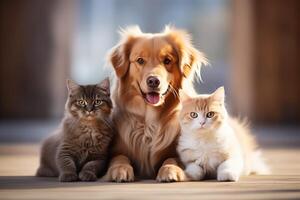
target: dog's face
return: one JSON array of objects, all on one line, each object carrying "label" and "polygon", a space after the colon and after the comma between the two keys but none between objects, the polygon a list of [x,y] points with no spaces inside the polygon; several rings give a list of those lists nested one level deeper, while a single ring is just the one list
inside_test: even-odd
[{"label": "dog's face", "polygon": [[176,30],[167,29],[163,33],[155,34],[147,34],[143,33],[138,29],[125,31],[123,35],[123,40],[113,50],[110,58],[118,77],[126,85],[127,94],[129,90],[132,99],[136,96],[143,99],[143,101],[152,106],[158,106],[163,104],[168,95],[173,95],[178,97],[178,91],[181,87],[182,81],[192,73],[197,64],[201,61],[199,52],[191,46],[189,39],[185,32]]},{"label": "dog's face", "polygon": [[176,51],[168,41],[161,37],[153,37],[151,38],[143,38],[137,39],[132,47],[129,59],[130,64],[129,69],[129,75],[137,85],[140,92],[144,99],[148,104],[156,106],[162,104],[166,96],[174,89],[173,87],[176,83],[181,81],[180,70],[178,66],[178,57]]}]

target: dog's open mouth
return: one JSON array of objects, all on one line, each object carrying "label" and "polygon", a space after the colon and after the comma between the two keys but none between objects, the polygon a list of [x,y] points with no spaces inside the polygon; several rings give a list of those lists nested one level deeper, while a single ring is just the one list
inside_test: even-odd
[{"label": "dog's open mouth", "polygon": [[153,104],[157,104],[159,102],[160,98],[161,95],[159,93],[155,92],[152,92],[144,94],[144,97],[148,103]]},{"label": "dog's open mouth", "polygon": [[140,87],[139,85],[139,87],[142,94],[147,103],[154,105],[158,103],[159,103],[160,99],[162,98],[168,93],[170,85],[169,85],[166,91],[163,93],[162,94],[158,92],[152,91],[153,92],[144,93]]}]

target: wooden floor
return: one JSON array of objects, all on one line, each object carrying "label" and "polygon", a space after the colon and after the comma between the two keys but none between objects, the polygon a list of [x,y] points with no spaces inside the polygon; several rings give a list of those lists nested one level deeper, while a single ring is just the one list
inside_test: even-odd
[{"label": "wooden floor", "polygon": [[300,148],[270,148],[264,151],[265,156],[273,171],[273,175],[267,176],[256,176],[242,177],[238,183],[210,181],[198,182],[172,183],[163,183],[159,184],[154,181],[146,181],[131,183],[121,183],[123,184],[98,182],[92,183],[84,183],[80,182],[72,183],[59,183],[56,178],[37,178],[33,176],[34,172],[38,165],[38,145],[0,145],[0,199],[35,199],[39,200],[46,199],[70,199],[74,200],[79,199],[168,199],[223,199],[300,199]]}]

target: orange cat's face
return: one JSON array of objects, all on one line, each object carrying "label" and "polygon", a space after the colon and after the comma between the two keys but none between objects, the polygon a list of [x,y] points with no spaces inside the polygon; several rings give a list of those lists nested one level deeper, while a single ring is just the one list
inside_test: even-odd
[{"label": "orange cat's face", "polygon": [[226,118],[227,114],[224,104],[224,88],[220,87],[213,93],[209,95],[200,95],[195,98],[187,98],[182,104],[182,109],[180,115],[180,121],[181,127],[185,130],[192,131],[196,130],[205,131],[213,130],[219,128],[222,123],[222,121]]}]

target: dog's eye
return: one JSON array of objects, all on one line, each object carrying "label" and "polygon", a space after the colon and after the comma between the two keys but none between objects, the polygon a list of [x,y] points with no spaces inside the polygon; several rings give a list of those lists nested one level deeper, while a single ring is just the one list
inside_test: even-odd
[{"label": "dog's eye", "polygon": [[211,118],[216,114],[213,112],[208,112],[206,115],[207,118]]},{"label": "dog's eye", "polygon": [[146,61],[142,58],[140,56],[137,60],[138,64],[143,65],[145,62]]},{"label": "dog's eye", "polygon": [[192,118],[197,118],[198,116],[199,115],[195,112],[191,112],[190,115]]},{"label": "dog's eye", "polygon": [[167,58],[165,58],[163,62],[165,65],[169,65],[171,63],[171,59]]}]

